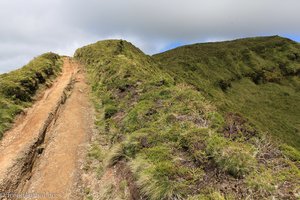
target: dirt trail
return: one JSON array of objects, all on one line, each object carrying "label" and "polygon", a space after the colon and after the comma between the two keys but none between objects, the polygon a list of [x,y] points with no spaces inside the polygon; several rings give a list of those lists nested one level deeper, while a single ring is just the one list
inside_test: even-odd
[{"label": "dirt trail", "polygon": [[0,144],[0,194],[13,193],[8,199],[29,195],[35,199],[82,199],[80,188],[80,163],[84,158],[86,147],[89,140],[89,136],[93,130],[93,124],[92,107],[89,103],[88,94],[88,87],[85,81],[84,73],[80,68],[78,64],[69,58],[65,58],[62,75],[58,78],[51,88],[46,91],[41,99],[37,102],[27,111],[26,116],[19,120],[13,129],[6,133]]}]

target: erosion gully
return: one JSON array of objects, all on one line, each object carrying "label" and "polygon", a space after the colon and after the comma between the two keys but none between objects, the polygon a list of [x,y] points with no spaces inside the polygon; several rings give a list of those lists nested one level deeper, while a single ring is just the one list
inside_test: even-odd
[{"label": "erosion gully", "polygon": [[55,81],[50,88],[46,89],[38,100],[34,104],[31,108],[27,109],[24,114],[17,119],[12,129],[6,132],[0,144],[0,199],[18,199],[22,198],[41,199],[83,199],[83,194],[80,177],[81,171],[81,166],[84,161],[85,154],[91,133],[93,132],[93,112],[88,96],[89,88],[86,82],[84,70],[72,58],[65,57],[63,66],[62,73]]}]

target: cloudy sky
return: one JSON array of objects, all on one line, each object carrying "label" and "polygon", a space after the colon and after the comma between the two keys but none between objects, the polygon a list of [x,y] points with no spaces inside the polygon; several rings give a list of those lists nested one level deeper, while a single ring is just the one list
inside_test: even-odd
[{"label": "cloudy sky", "polygon": [[153,0],[149,1],[143,0],[0,0],[0,74],[22,66],[35,56],[50,51],[68,55],[72,55],[76,48],[96,41],[111,38],[122,38],[130,41],[148,54],[154,54],[179,45],[198,42],[217,41],[245,37],[268,35],[280,35],[300,42],[300,16],[299,12],[300,0],[167,0]]}]

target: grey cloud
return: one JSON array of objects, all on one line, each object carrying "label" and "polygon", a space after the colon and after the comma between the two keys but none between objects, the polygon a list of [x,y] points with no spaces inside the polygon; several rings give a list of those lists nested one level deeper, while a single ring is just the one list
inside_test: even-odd
[{"label": "grey cloud", "polygon": [[78,13],[82,12],[88,15],[78,15],[80,17],[75,20],[83,25],[82,26],[95,33],[102,34],[114,32],[132,33],[133,32],[144,37],[151,38],[155,37],[158,38],[162,37],[174,40],[179,39],[189,40],[212,36],[226,36],[262,33],[267,34],[271,32],[298,33],[300,28],[297,26],[297,22],[300,18],[296,13],[300,5],[299,1],[293,0],[288,1],[268,0],[254,0],[250,1],[240,0],[205,1],[197,0],[182,1],[178,0],[173,1],[161,0],[148,1],[132,0],[124,1],[120,0],[102,1],[87,0],[84,4],[78,1],[74,6],[73,10]]},{"label": "grey cloud", "polygon": [[53,51],[63,54],[72,55],[75,49],[83,45],[103,39],[114,38],[122,38],[131,41],[147,53],[151,54],[160,51],[170,44],[176,42],[187,43],[229,39],[248,36],[282,34],[300,36],[300,28],[298,24],[300,17],[298,10],[300,6],[300,1],[296,0],[193,0],[155,0],[149,1],[139,0],[28,0],[1,0],[0,5],[0,73],[21,66],[33,57],[47,51]]}]

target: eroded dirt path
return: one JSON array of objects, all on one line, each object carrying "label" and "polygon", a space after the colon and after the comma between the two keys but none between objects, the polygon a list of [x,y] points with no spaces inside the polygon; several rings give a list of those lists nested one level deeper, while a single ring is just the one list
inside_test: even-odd
[{"label": "eroded dirt path", "polygon": [[[93,111],[89,101],[88,93],[89,89],[85,79],[84,73],[76,62],[69,58],[65,58],[62,75],[56,81],[51,88],[46,91],[42,99],[35,103],[33,107],[29,109],[25,117],[21,119],[11,131],[7,132],[0,145],[0,193],[6,193],[11,192],[23,195],[32,195],[33,199],[82,199],[82,192],[80,189],[80,163],[83,161],[90,135],[93,130]],[[12,196],[6,199],[13,199]]]}]

